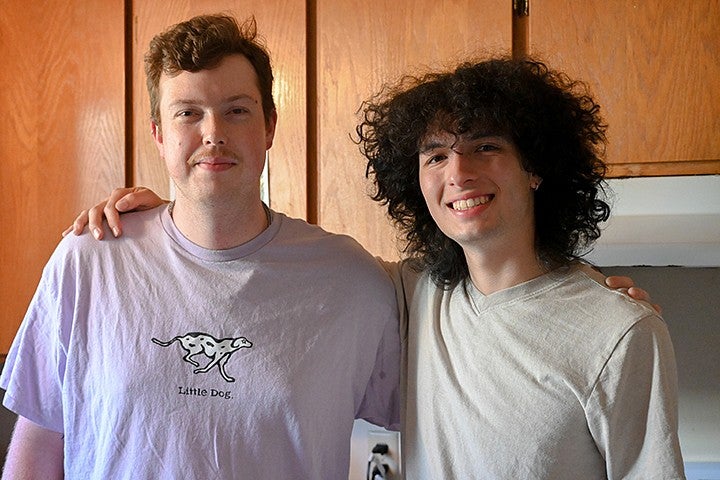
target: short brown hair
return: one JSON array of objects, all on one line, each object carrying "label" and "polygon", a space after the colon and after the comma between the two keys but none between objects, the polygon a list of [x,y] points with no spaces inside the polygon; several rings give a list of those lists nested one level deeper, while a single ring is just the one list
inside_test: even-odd
[{"label": "short brown hair", "polygon": [[171,27],[151,40],[145,59],[145,69],[147,86],[150,99],[151,118],[156,124],[160,124],[159,105],[159,82],[162,74],[173,76],[183,71],[195,72],[214,68],[227,56],[239,53],[249,60],[257,75],[264,116],[267,123],[275,107],[272,92],[273,77],[269,54],[257,34],[256,20],[252,16],[240,26],[234,17],[222,14],[197,16]]}]

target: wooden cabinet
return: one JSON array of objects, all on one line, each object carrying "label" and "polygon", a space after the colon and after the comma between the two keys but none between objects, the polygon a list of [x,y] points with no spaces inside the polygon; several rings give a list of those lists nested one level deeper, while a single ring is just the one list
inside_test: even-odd
[{"label": "wooden cabinet", "polygon": [[38,282],[43,267],[60,238],[60,234],[80,210],[97,201],[113,186],[124,184],[125,137],[124,66],[123,50],[124,38],[123,1],[50,0],[45,2],[29,2],[18,0],[3,0],[0,18],[0,46],[4,59],[0,77],[0,107],[5,114],[0,126],[0,183],[4,204],[0,214],[0,354],[7,351]]},{"label": "wooden cabinet", "polygon": [[680,2],[661,0],[637,1],[615,0],[540,0],[530,2],[530,53],[541,55],[551,65],[566,71],[570,76],[587,81],[600,104],[609,128],[608,161],[611,165],[610,176],[640,176],[706,174],[720,174],[720,2],[711,0]]}]

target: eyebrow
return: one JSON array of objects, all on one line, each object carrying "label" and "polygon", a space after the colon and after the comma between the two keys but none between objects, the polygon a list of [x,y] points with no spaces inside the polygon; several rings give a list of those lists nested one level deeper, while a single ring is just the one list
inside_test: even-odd
[{"label": "eyebrow", "polygon": [[446,141],[441,140],[436,137],[430,138],[428,141],[421,143],[418,150],[420,154],[423,154],[438,148],[449,148],[461,141],[474,141],[479,139],[492,137],[505,139],[505,136],[498,133],[492,133],[478,130],[471,133],[467,133],[460,135],[453,135],[453,142],[450,144]]},{"label": "eyebrow", "polygon": [[449,148],[450,145],[445,142],[435,139],[434,139],[427,142],[423,142],[419,147],[419,154],[423,154],[436,149],[441,148]]},{"label": "eyebrow", "polygon": [[[256,104],[260,103],[258,100],[247,94],[237,94],[229,97],[223,100],[223,103],[232,103],[238,101],[249,101]],[[169,107],[173,108],[175,107],[189,105],[195,105],[203,102],[199,100],[191,99],[179,99],[169,104]]]},{"label": "eyebrow", "polygon": [[230,97],[225,100],[225,103],[229,103],[240,100],[249,100],[254,103],[258,104],[259,100],[247,94],[238,94],[240,95],[235,95]]}]

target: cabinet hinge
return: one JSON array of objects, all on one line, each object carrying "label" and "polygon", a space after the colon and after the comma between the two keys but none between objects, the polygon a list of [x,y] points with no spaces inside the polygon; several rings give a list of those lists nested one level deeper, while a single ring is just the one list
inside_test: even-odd
[{"label": "cabinet hinge", "polygon": [[530,0],[513,0],[513,12],[514,16],[529,16],[529,6]]}]

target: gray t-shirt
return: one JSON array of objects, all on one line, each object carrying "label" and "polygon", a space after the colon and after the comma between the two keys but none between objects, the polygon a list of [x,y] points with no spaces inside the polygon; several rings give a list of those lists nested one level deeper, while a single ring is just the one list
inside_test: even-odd
[{"label": "gray t-shirt", "polygon": [[448,291],[437,288],[426,275],[418,275],[405,266],[395,276],[403,314],[401,323],[404,369],[403,455],[406,479],[544,479],[548,480],[641,479],[684,479],[677,429],[677,385],[674,353],[665,323],[651,309],[618,292],[610,290],[574,267],[561,269],[486,297],[468,281]]},{"label": "gray t-shirt", "polygon": [[396,301],[391,281],[380,265],[351,238],[327,233],[319,228],[274,212],[271,225],[254,240],[233,249],[218,251],[205,250],[187,240],[175,227],[165,206],[153,210],[124,216],[124,237],[97,242],[88,235],[63,239],[44,270],[42,279],[10,352],[0,382],[7,407],[39,425],[64,434],[66,478],[161,479],[198,478],[308,478],[333,480],[347,478],[353,418],[364,418],[382,425],[398,424],[399,344]]}]

